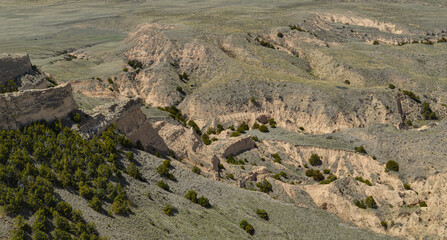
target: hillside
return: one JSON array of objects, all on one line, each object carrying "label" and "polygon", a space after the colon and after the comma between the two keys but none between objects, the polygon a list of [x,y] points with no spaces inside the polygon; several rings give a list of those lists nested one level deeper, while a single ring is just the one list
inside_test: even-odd
[{"label": "hillside", "polygon": [[[371,1],[318,0],[242,1],[139,1],[135,0],[73,1],[47,0],[41,1],[0,1],[0,79],[0,197],[2,209],[0,239],[15,234],[36,238],[36,229],[51,238],[170,239],[305,239],[442,238],[447,230],[442,209],[445,197],[444,182],[446,178],[447,56],[446,2],[437,0]],[[208,199],[211,207],[202,207],[193,196],[190,202],[184,195],[191,190]],[[36,203],[32,187],[43,183],[53,197],[40,193],[42,202]],[[48,227],[27,229],[24,220],[33,226],[39,214],[48,217]],[[82,212],[82,216],[66,214],[67,203]],[[40,142],[49,149],[44,160],[38,157]],[[266,210],[269,220],[259,218],[256,209]],[[69,227],[57,225],[60,215],[67,219]],[[39,171],[45,164],[54,175]],[[168,204],[174,209],[170,215],[163,212]],[[169,191],[163,190],[161,180],[169,185]]]}]

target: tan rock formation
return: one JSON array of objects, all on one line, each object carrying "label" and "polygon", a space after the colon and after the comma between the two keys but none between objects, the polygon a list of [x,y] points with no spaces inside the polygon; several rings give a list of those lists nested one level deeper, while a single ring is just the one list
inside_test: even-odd
[{"label": "tan rock formation", "polygon": [[10,93],[0,94],[0,128],[5,129],[15,129],[32,122],[42,120],[51,121],[60,118],[64,118],[68,116],[68,114],[77,109],[77,105],[73,98],[71,86],[67,83],[56,87],[39,90],[28,90]]},{"label": "tan rock formation", "polygon": [[161,137],[157,133],[152,126],[152,125],[141,110],[141,99],[128,99],[128,100],[113,104],[108,106],[104,106],[94,109],[95,113],[86,123],[81,126],[80,130],[90,136],[94,134],[99,134],[105,130],[113,124],[116,124],[117,129],[135,143],[139,140],[147,151],[155,151],[163,153],[167,153],[169,149],[168,148]]}]

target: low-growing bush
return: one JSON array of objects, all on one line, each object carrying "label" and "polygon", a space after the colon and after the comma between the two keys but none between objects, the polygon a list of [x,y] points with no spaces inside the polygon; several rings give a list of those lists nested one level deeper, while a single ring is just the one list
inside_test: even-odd
[{"label": "low-growing bush", "polygon": [[309,159],[309,163],[313,166],[317,166],[322,165],[322,162],[320,158],[317,154],[312,154],[310,158]]},{"label": "low-growing bush", "polygon": [[185,198],[189,200],[194,203],[197,203],[197,193],[195,191],[191,190],[189,191],[185,194]]},{"label": "low-growing bush", "polygon": [[235,179],[233,174],[232,173],[228,173],[227,175],[226,173],[226,178],[229,179],[235,180],[233,179]]},{"label": "low-growing bush", "polygon": [[372,196],[368,196],[365,200],[365,205],[366,203],[367,208],[371,208],[376,209],[378,207],[373,197]]},{"label": "low-growing bush", "polygon": [[192,120],[191,119],[188,123],[188,125],[192,127],[195,131],[197,135],[201,136],[202,134],[201,130],[200,129],[196,123]]},{"label": "low-growing bush", "polygon": [[139,170],[133,162],[132,162],[127,166],[126,171],[127,175],[128,174],[132,177],[138,180],[142,180],[143,179],[142,176],[141,172]]},{"label": "low-growing bush", "polygon": [[205,145],[210,145],[212,142],[210,139],[208,134],[203,134],[201,137],[201,138]]},{"label": "low-growing bush", "polygon": [[369,186],[372,186],[372,184],[369,180],[365,179],[364,179],[361,177],[355,177],[355,181],[356,180],[365,184]]},{"label": "low-growing bush", "polygon": [[306,169],[305,175],[308,177],[312,177],[314,174],[314,170],[312,169],[308,169],[307,171]]},{"label": "low-growing bush", "polygon": [[407,95],[409,97],[415,101],[419,103],[421,102],[419,97],[414,94],[413,92],[406,90],[402,90],[403,94]]},{"label": "low-growing bush", "polygon": [[388,227],[387,221],[381,221],[381,225],[386,231]]},{"label": "low-growing bush", "polygon": [[438,120],[438,117],[435,112],[433,112],[429,105],[429,103],[425,102],[424,101],[422,111],[424,119],[425,120]]},{"label": "low-growing bush", "polygon": [[419,203],[419,206],[422,207],[427,207],[427,205],[425,201],[423,201]]},{"label": "low-growing bush", "polygon": [[405,184],[403,185],[405,190],[411,190],[411,186],[409,184]]},{"label": "low-growing bush", "polygon": [[366,150],[365,150],[364,146],[358,146],[360,147],[355,147],[354,150],[359,153],[363,154],[367,154]]},{"label": "low-growing bush", "polygon": [[196,166],[195,165],[192,169],[192,172],[198,174],[202,173],[201,172],[200,168]]},{"label": "low-growing bush", "polygon": [[320,181],[324,180],[324,177],[322,173],[318,170],[314,170],[313,172],[313,176],[312,176],[315,181]]},{"label": "low-growing bush", "polygon": [[329,174],[330,172],[330,170],[328,169],[324,169],[323,172],[325,174]]},{"label": "low-growing bush", "polygon": [[242,220],[241,220],[240,224],[240,228],[241,228],[251,235],[252,235],[256,232],[255,231],[252,225],[251,225],[247,222],[248,221],[244,219]]},{"label": "low-growing bush", "polygon": [[360,200],[356,199],[355,201],[354,199],[354,204],[358,207],[364,209],[366,209],[366,206],[363,200]]},{"label": "low-growing bush", "polygon": [[259,182],[255,185],[260,189],[261,192],[268,193],[272,191],[272,186],[270,182],[266,180],[261,181],[263,182]]},{"label": "low-growing bush", "polygon": [[269,217],[266,211],[261,209],[257,209],[256,212],[257,215],[261,218],[265,220],[269,220]]},{"label": "low-growing bush", "polygon": [[209,202],[208,198],[207,198],[203,196],[202,196],[198,198],[198,204],[202,206],[202,207],[209,208],[211,207],[211,204]]},{"label": "low-growing bush", "polygon": [[163,210],[163,211],[166,215],[171,216],[173,215],[173,207],[169,205],[166,205],[164,209]]},{"label": "low-growing bush", "polygon": [[162,181],[159,181],[157,184],[157,186],[166,191],[167,191],[171,190],[169,189],[169,185],[166,183]]},{"label": "low-growing bush", "polygon": [[281,163],[281,159],[278,153],[274,153],[276,154],[272,154],[270,155],[274,158],[274,162],[277,163]]},{"label": "low-growing bush", "polygon": [[386,164],[386,168],[385,166],[386,170],[387,170],[398,172],[399,170],[399,166],[397,162],[392,160],[389,160]]},{"label": "low-growing bush", "polygon": [[259,126],[258,130],[262,132],[269,132],[269,130],[267,126],[263,124]]},{"label": "low-growing bush", "polygon": [[235,131],[231,133],[230,137],[237,137],[241,135],[241,133],[237,131]]},{"label": "low-growing bush", "polygon": [[395,89],[395,85],[394,85],[390,83],[388,86],[389,89]]},{"label": "low-growing bush", "polygon": [[283,38],[284,36],[282,32],[278,32],[277,35],[279,38]]}]

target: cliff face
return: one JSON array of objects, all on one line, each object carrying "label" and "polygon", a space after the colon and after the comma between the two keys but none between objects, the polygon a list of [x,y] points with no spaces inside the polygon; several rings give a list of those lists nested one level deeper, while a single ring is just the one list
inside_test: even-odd
[{"label": "cliff face", "polygon": [[32,122],[42,120],[51,121],[60,118],[64,118],[71,112],[77,109],[77,105],[73,98],[71,86],[67,83],[53,88],[34,90],[28,90],[10,93],[0,94],[0,129],[14,129]]},{"label": "cliff face", "polygon": [[7,54],[9,55],[0,55],[0,84],[4,84],[2,83],[9,81],[7,80],[12,80],[19,76],[23,75],[30,72],[32,69],[32,65],[29,57],[27,54],[19,55],[13,55]]},{"label": "cliff face", "polygon": [[110,105],[97,108],[93,111],[97,112],[85,123],[81,126],[80,130],[88,136],[92,136],[95,134],[99,134],[104,131],[113,124],[116,124],[117,129],[132,141],[135,143],[139,140],[147,151],[152,151],[156,152],[167,153],[169,149],[168,148],[161,137],[156,132],[140,108],[142,105],[140,99],[130,99],[125,101]]}]

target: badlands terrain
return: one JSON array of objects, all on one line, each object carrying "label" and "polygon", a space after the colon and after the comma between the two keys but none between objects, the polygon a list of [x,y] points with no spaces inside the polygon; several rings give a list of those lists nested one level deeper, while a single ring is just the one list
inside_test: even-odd
[{"label": "badlands terrain", "polygon": [[0,0],[0,239],[343,239],[443,239],[447,234],[447,136],[447,2],[439,0],[330,0],[224,1],[122,0],[118,1]]}]

